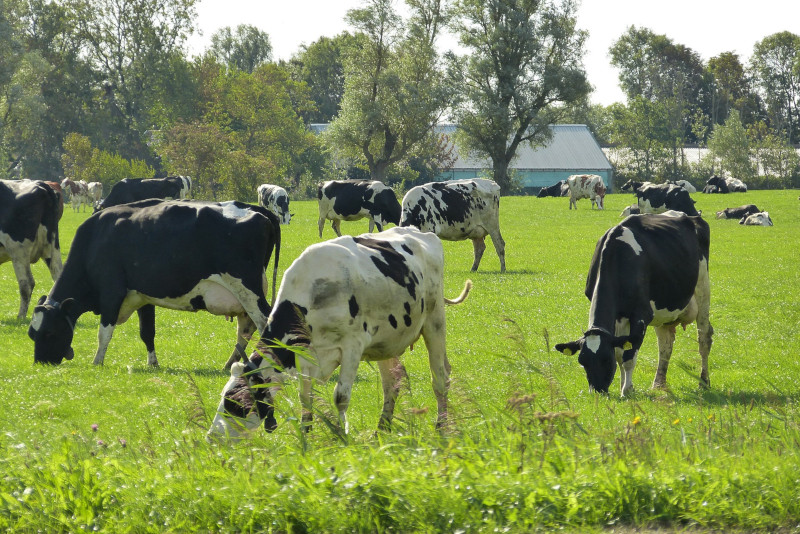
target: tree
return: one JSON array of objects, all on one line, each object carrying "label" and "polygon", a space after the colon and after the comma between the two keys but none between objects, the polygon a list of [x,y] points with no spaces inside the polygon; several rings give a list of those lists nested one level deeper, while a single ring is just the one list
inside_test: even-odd
[{"label": "tree", "polygon": [[719,161],[722,169],[729,172],[733,176],[746,182],[751,179],[756,177],[757,170],[753,164],[753,153],[747,133],[742,124],[738,113],[732,112],[723,125],[718,125],[713,131],[709,140],[708,145],[711,155]]},{"label": "tree", "polygon": [[751,64],[767,106],[772,130],[785,136],[789,143],[797,143],[800,139],[800,36],[789,32],[780,32],[767,37],[756,44],[751,59]]},{"label": "tree", "polygon": [[576,4],[571,0],[557,4],[553,1],[531,0],[460,0],[456,3],[454,28],[460,37],[460,43],[469,50],[466,56],[452,59],[451,70],[459,79],[461,105],[453,112],[459,127],[457,138],[461,149],[491,159],[494,179],[505,193],[512,188],[508,169],[521,143],[543,144],[550,134],[549,125],[558,121],[566,112],[564,105],[583,100],[591,90],[582,65],[586,32],[576,29]]},{"label": "tree", "polygon": [[610,142],[622,147],[620,159],[617,163],[617,178],[622,181],[629,179],[658,182],[670,155],[669,144],[662,141],[670,130],[669,121],[669,113],[664,104],[638,96],[629,101],[627,107],[617,103],[609,107],[609,112],[612,118],[608,133]]},{"label": "tree", "polygon": [[718,56],[712,57],[708,63],[708,69],[714,77],[714,89],[710,120],[713,125],[724,123],[732,109],[737,110],[742,121],[745,126],[755,123],[761,115],[761,102],[754,90],[752,77],[748,75],[737,54],[730,52],[724,52]]},{"label": "tree", "polygon": [[421,143],[435,143],[433,131],[449,101],[450,88],[446,85],[434,44],[443,18],[443,0],[420,0],[409,3],[412,13],[410,20],[405,23],[394,11],[391,0],[368,0],[367,7],[348,11],[348,22],[358,30],[352,45],[345,49],[345,86],[340,115],[331,123],[326,139],[344,157],[357,158],[365,164],[374,180],[385,181],[389,167],[403,160]]},{"label": "tree", "polygon": [[272,46],[268,34],[251,25],[243,24],[237,26],[233,33],[230,27],[223,27],[212,35],[209,51],[218,61],[229,68],[235,68],[251,74],[257,67],[272,60]]}]

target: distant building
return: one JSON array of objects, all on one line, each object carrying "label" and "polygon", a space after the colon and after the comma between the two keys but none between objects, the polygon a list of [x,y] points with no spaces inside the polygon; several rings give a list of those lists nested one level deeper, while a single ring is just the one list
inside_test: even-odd
[{"label": "distant building", "polygon": [[[554,184],[574,174],[596,174],[601,176],[608,187],[612,187],[613,169],[607,157],[586,125],[551,125],[553,136],[547,145],[533,148],[528,144],[523,144],[518,148],[516,158],[512,161],[510,169],[527,192],[535,192],[540,188]],[[439,174],[439,180],[463,179],[491,175],[491,162],[487,159],[477,159],[459,154],[452,168]],[[438,129],[443,133],[451,135],[455,132],[456,125],[443,125]]]}]

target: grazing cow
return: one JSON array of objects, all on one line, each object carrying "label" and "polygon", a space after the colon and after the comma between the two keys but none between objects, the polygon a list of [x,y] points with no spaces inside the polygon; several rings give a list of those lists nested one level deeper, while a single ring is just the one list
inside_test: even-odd
[{"label": "grazing cow", "polygon": [[694,201],[686,190],[679,186],[671,184],[645,184],[638,188],[635,193],[638,201],[638,205],[641,213],[659,213],[669,210],[674,210],[683,212],[691,216],[701,215],[696,209],[694,205]]},{"label": "grazing cow", "polygon": [[82,206],[84,207],[90,205],[90,201],[88,189],[88,185],[84,180],[74,181],[69,178],[65,178],[61,183],[61,187],[69,196],[70,203],[75,212],[79,211]]},{"label": "grazing cow", "polygon": [[26,180],[22,181],[0,180],[0,264],[11,261],[18,283],[20,298],[20,304],[17,319],[22,320],[26,318],[35,281],[30,265],[41,259],[46,263],[55,282],[62,270],[58,224],[63,208],[60,197],[54,188],[42,182]]},{"label": "grazing cow", "polygon": [[96,208],[102,199],[103,187],[102,182],[91,182],[87,184],[88,195],[89,199],[92,204],[93,208]]},{"label": "grazing cow", "polygon": [[742,217],[738,224],[747,225],[772,226],[774,225],[770,217],[768,212],[759,212]]},{"label": "grazing cow", "polygon": [[285,189],[276,185],[260,184],[257,189],[258,201],[260,205],[274,213],[279,219],[281,224],[289,225],[292,215],[289,211],[289,198]]},{"label": "grazing cow", "polygon": [[228,364],[243,355],[248,340],[256,328],[263,329],[271,309],[265,297],[265,270],[274,249],[273,295],[279,259],[280,231],[278,219],[266,209],[237,202],[196,202],[149,200],[107,208],[92,215],[77,230],[63,271],[47,297],[42,297],[35,308],[28,334],[34,341],[34,362],[58,364],[74,355],[71,346],[76,320],[87,311],[100,315],[100,327],[94,364],[102,364],[115,327],[123,323],[136,311],[139,317],[140,336],[148,351],[148,365],[158,366],[154,345],[155,327],[155,306],[186,311],[206,310],[213,314],[238,318],[237,344]]},{"label": "grazing cow", "polygon": [[712,342],[713,329],[709,320],[710,288],[708,270],[710,235],[708,224],[700,217],[653,215],[640,215],[627,218],[606,232],[598,242],[591,262],[585,293],[591,302],[587,329],[581,340],[555,345],[556,350],[568,355],[579,353],[578,361],[584,367],[590,388],[606,393],[615,375],[615,359],[621,373],[621,394],[628,395],[633,389],[632,376],[637,356],[648,326],[655,327],[659,349],[659,360],[653,388],[664,388],[677,325],[685,326],[696,321],[701,362],[700,385],[709,386],[708,357]]},{"label": "grazing cow", "polygon": [[[281,382],[285,371],[302,371],[301,399],[304,423],[311,423],[312,381],[327,379],[336,369],[340,369],[334,396],[342,427],[348,431],[346,412],[360,361],[376,361],[382,379],[384,400],[379,426],[389,429],[400,384],[405,371],[398,358],[422,336],[426,345],[438,410],[437,424],[441,425],[446,419],[450,367],[446,354],[446,327],[445,304],[458,304],[467,297],[471,284],[468,280],[462,293],[456,300],[445,299],[443,292],[444,257],[442,243],[435,235],[410,228],[397,227],[375,234],[342,237],[310,246],[292,264],[284,274],[277,299],[261,337],[262,342],[279,342],[267,349],[262,359],[252,355],[249,368],[238,363],[233,365],[231,377],[223,389],[221,401],[208,435],[238,437],[241,431],[256,428],[262,420],[269,431],[276,423],[272,413],[272,389],[252,386]],[[291,351],[292,347],[304,347],[311,359]]]},{"label": "grazing cow", "polygon": [[435,233],[439,238],[451,241],[472,240],[474,249],[474,260],[471,270],[477,272],[485,247],[485,236],[490,236],[500,261],[501,272],[505,272],[505,243],[500,232],[499,219],[500,188],[494,181],[486,179],[467,179],[444,182],[433,182],[410,189],[403,198],[400,226],[414,226],[423,231]]},{"label": "grazing cow", "polygon": [[569,187],[566,180],[562,180],[550,186],[541,188],[537,195],[537,198],[550,197],[564,197],[569,196]]},{"label": "grazing cow", "polygon": [[183,199],[191,193],[192,182],[190,177],[182,176],[171,176],[173,177],[147,179],[127,178],[113,185],[107,197],[100,202],[94,209],[99,210],[118,205],[149,199]]},{"label": "grazing cow", "polygon": [[735,208],[726,208],[723,210],[716,212],[716,219],[741,219],[751,214],[757,213],[761,211],[756,205],[750,204],[749,205],[745,205]]},{"label": "grazing cow", "polygon": [[590,175],[585,174],[581,175],[573,175],[568,177],[567,181],[570,191],[570,199],[569,210],[574,206],[577,210],[577,200],[584,198],[590,198],[593,210],[596,203],[598,209],[604,209],[603,203],[606,192],[606,187],[602,179],[599,175]]},{"label": "grazing cow", "polygon": [[702,192],[708,194],[726,194],[732,192],[747,192],[747,187],[745,183],[738,179],[713,176],[707,182]]},{"label": "grazing cow", "polygon": [[319,221],[318,219],[319,235],[321,239],[324,226],[326,220],[331,220],[333,229],[337,235],[341,237],[340,225],[341,221],[354,221],[365,217],[369,217],[369,232],[371,233],[376,225],[380,232],[386,224],[391,223],[398,225],[400,221],[400,215],[401,209],[393,190],[379,181],[351,180],[342,181],[327,181],[318,185]]}]

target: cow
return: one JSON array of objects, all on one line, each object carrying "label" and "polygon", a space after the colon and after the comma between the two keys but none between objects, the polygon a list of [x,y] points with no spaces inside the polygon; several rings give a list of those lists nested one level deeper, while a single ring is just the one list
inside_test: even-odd
[{"label": "cow", "polygon": [[638,204],[633,204],[629,206],[628,206],[622,210],[621,214],[620,212],[620,217],[626,217],[630,215],[637,214],[641,214],[641,211]]},{"label": "cow", "polygon": [[258,202],[261,206],[269,210],[279,218],[281,224],[289,225],[292,215],[289,211],[289,198],[285,189],[276,185],[262,184],[257,187]]},{"label": "cow", "polygon": [[102,182],[90,182],[87,184],[88,196],[93,208],[97,207],[102,199],[103,187]]},{"label": "cow", "polygon": [[689,181],[681,179],[683,180],[678,180],[670,182],[681,187],[691,194],[691,193],[695,193],[698,191],[697,190]]},{"label": "cow", "polygon": [[653,183],[648,181],[642,182],[631,180],[629,180],[619,188],[623,191],[630,191],[634,193],[641,187],[644,185],[649,185]]},{"label": "cow", "polygon": [[567,182],[570,190],[570,197],[569,210],[574,206],[577,210],[577,200],[584,198],[590,198],[592,205],[592,210],[597,205],[598,209],[604,209],[603,203],[606,192],[606,187],[601,177],[598,175],[580,174],[582,175],[572,175],[567,178]]},{"label": "cow", "polygon": [[541,188],[537,194],[537,198],[550,197],[564,197],[569,196],[569,187],[565,179],[558,182],[550,186]]},{"label": "cow", "polygon": [[671,184],[645,184],[638,188],[635,193],[637,197],[637,202],[641,213],[659,213],[668,210],[672,210],[681,211],[691,216],[701,215],[696,209],[694,205],[694,201],[686,190],[679,186]]},{"label": "cow", "polygon": [[300,395],[306,429],[311,422],[312,382],[326,379],[339,367],[339,374],[333,397],[344,432],[349,431],[346,414],[359,361],[376,361],[383,385],[384,401],[379,426],[389,430],[401,379],[406,374],[398,358],[422,336],[426,345],[438,410],[437,425],[446,422],[450,366],[446,353],[446,328],[445,305],[458,304],[466,299],[472,284],[468,279],[461,295],[452,301],[444,297],[443,284],[444,255],[442,243],[435,235],[412,228],[395,227],[379,233],[342,237],[310,246],[285,271],[276,301],[260,339],[269,345],[262,358],[252,355],[248,366],[238,363],[232,366],[230,379],[223,388],[217,412],[208,433],[209,437],[238,438],[243,431],[255,429],[263,420],[267,431],[275,427],[271,401],[276,390],[263,385],[281,383],[286,373],[300,369],[302,377]]},{"label": "cow", "polygon": [[740,219],[754,213],[758,213],[761,211],[756,205],[751,204],[745,205],[735,208],[727,208],[716,212],[716,219]]},{"label": "cow", "polygon": [[747,192],[747,187],[745,183],[738,179],[721,177],[715,175],[707,181],[702,192],[708,194],[726,194],[732,192]]},{"label": "cow", "polygon": [[263,329],[271,308],[265,297],[266,279],[265,270],[274,249],[273,291],[274,295],[280,248],[280,231],[278,218],[264,208],[233,201],[222,203],[151,199],[112,207],[96,212],[78,227],[62,273],[47,296],[43,296],[35,308],[28,333],[34,343],[34,362],[56,364],[73,357],[72,341],[76,322],[81,315],[90,311],[101,316],[94,365],[102,364],[115,327],[123,323],[136,311],[139,317],[140,336],[146,347],[149,366],[158,366],[155,348],[155,306],[186,311],[206,310],[212,314],[238,318],[237,344],[227,366],[243,355],[248,340],[256,328]]},{"label": "cow", "polygon": [[414,226],[423,231],[432,232],[441,238],[449,241],[472,240],[474,251],[474,260],[471,270],[476,272],[486,247],[484,238],[489,235],[499,258],[501,272],[505,272],[505,243],[500,232],[499,221],[500,187],[494,181],[486,179],[468,179],[443,182],[434,182],[412,188],[407,192],[402,201],[402,214],[400,222],[401,227]]},{"label": "cow", "polygon": [[81,211],[80,208],[83,207],[84,212],[86,206],[90,205],[90,201],[88,189],[88,185],[84,180],[74,181],[69,178],[65,178],[60,184],[62,190],[68,193],[70,203],[75,212]]},{"label": "cow", "polygon": [[697,322],[699,352],[701,359],[700,381],[702,386],[709,387],[708,358],[712,342],[713,329],[709,320],[710,290],[708,267],[710,239],[709,225],[700,217],[656,215],[631,215],[606,232],[597,243],[586,282],[585,294],[590,301],[588,328],[580,340],[555,345],[555,349],[567,355],[578,353],[578,361],[584,368],[590,388],[599,392],[607,392],[615,374],[615,359],[621,373],[621,394],[627,397],[633,390],[632,374],[648,326],[655,327],[659,349],[659,361],[652,388],[664,388],[677,325],[685,326]]},{"label": "cow", "polygon": [[59,193],[52,187],[42,182],[34,181],[22,181],[0,180],[0,264],[11,261],[18,284],[20,299],[20,304],[17,318],[20,322],[26,318],[35,282],[30,265],[42,259],[48,267],[54,281],[58,278],[62,270],[58,223],[63,209]]},{"label": "cow", "polygon": [[183,199],[190,195],[192,186],[191,178],[186,176],[170,176],[172,177],[147,179],[131,178],[123,179],[112,186],[108,196],[95,206],[95,211],[118,205],[149,199]]},{"label": "cow", "polygon": [[739,222],[739,224],[746,225],[773,226],[773,223],[770,217],[768,212],[759,212],[743,216]]},{"label": "cow", "polygon": [[387,223],[399,224],[401,208],[393,190],[379,181],[352,180],[328,181],[318,184],[318,194],[319,218],[318,223],[319,235],[321,239],[324,226],[326,220],[331,220],[333,231],[341,238],[340,221],[353,221],[368,217],[370,234],[377,225],[379,233]]}]

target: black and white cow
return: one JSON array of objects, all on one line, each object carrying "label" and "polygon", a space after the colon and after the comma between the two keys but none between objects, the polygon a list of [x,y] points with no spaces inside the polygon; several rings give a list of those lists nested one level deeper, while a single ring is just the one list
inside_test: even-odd
[{"label": "black and white cow", "polygon": [[569,186],[566,180],[562,180],[550,186],[541,188],[537,195],[537,198],[550,197],[564,197],[569,196]]},{"label": "black and white cow", "polygon": [[43,182],[0,180],[0,264],[11,261],[18,283],[20,298],[20,305],[17,318],[22,321],[26,317],[35,283],[30,265],[41,259],[46,263],[55,282],[62,270],[58,224],[63,208],[60,195],[54,188]]},{"label": "black and white cow", "polygon": [[629,191],[635,193],[638,189],[644,185],[652,184],[652,182],[647,181],[643,182],[635,181],[631,179],[621,186],[620,189],[623,191]]},{"label": "black and white cow", "polygon": [[769,226],[773,226],[773,223],[770,217],[768,212],[759,212],[743,216],[739,222],[739,224],[746,225]]},{"label": "black and white cow", "polygon": [[621,214],[620,212],[620,217],[626,217],[630,215],[639,214],[641,214],[641,211],[638,205],[639,204],[633,204],[629,206],[628,206],[622,210]]},{"label": "black and white cow", "polygon": [[660,213],[664,211],[671,210],[681,211],[691,216],[696,216],[700,213],[695,209],[694,201],[686,190],[679,186],[672,184],[655,184],[650,183],[640,186],[635,192],[641,213]]},{"label": "black and white cow", "polygon": [[741,219],[751,214],[758,213],[761,211],[756,205],[751,204],[749,205],[745,205],[735,208],[726,208],[723,210],[716,212],[716,219]]},{"label": "black and white cow", "polygon": [[733,192],[747,192],[747,187],[745,183],[738,179],[721,177],[717,176],[712,176],[707,182],[702,192],[708,194],[725,194]]},{"label": "black and white cow", "polygon": [[42,297],[35,308],[29,331],[34,343],[34,362],[58,364],[74,355],[71,345],[76,322],[81,315],[90,311],[101,316],[95,364],[102,364],[115,327],[137,312],[140,324],[140,336],[148,351],[148,365],[158,365],[154,346],[156,306],[185,311],[202,311],[238,318],[237,345],[228,364],[243,355],[248,340],[256,328],[263,329],[271,309],[265,297],[266,280],[265,270],[274,249],[273,294],[279,259],[280,231],[278,219],[266,209],[237,202],[212,203],[151,199],[107,208],[92,215],[77,230],[63,271],[47,297]]},{"label": "black and white cow", "polygon": [[471,269],[476,272],[486,247],[484,238],[489,234],[500,261],[501,272],[505,272],[505,243],[500,232],[499,221],[500,188],[494,181],[486,179],[467,179],[442,182],[433,182],[410,189],[403,198],[400,227],[414,226],[425,232],[432,232],[441,238],[449,241],[472,240],[474,249],[474,261]]},{"label": "black and white cow", "polygon": [[701,217],[675,216],[666,215],[635,215],[627,218],[606,232],[598,242],[592,259],[584,294],[591,300],[588,325],[583,337],[576,341],[556,345],[555,349],[568,355],[578,353],[578,361],[584,368],[590,387],[598,392],[608,392],[618,364],[621,374],[621,392],[623,396],[630,394],[633,387],[632,376],[637,356],[648,326],[655,327],[659,349],[659,360],[653,388],[666,388],[666,376],[675,336],[675,327],[697,322],[701,369],[700,373],[701,385],[709,386],[708,361],[713,331],[709,318],[710,290],[708,267],[710,237],[709,226]]},{"label": "black and white cow", "polygon": [[696,193],[697,189],[688,181],[684,179],[668,182],[679,186],[686,190],[689,193]]},{"label": "black and white cow", "polygon": [[90,202],[93,207],[97,207],[102,199],[103,188],[103,184],[100,182],[88,182],[87,187],[88,197]]},{"label": "black and white cow", "polygon": [[577,200],[584,198],[590,199],[592,209],[597,205],[598,209],[604,209],[604,197],[606,193],[606,187],[600,175],[582,174],[580,175],[573,175],[567,178],[567,182],[570,190],[570,198],[569,209],[573,208],[577,209]]},{"label": "black and white cow", "polygon": [[85,212],[85,207],[91,205],[88,188],[88,184],[84,180],[74,181],[69,178],[65,178],[60,184],[63,191],[68,195],[70,204],[71,204],[74,212],[82,211],[79,209],[83,206]]},{"label": "black and white cow", "polygon": [[353,221],[368,217],[370,234],[376,225],[380,232],[387,223],[399,224],[401,208],[393,190],[379,181],[351,180],[343,181],[329,181],[319,184],[318,189],[319,221],[318,219],[319,235],[321,239],[324,226],[326,220],[331,220],[333,229],[337,235],[341,237],[340,225],[341,221]]},{"label": "black and white cow", "polygon": [[192,182],[189,176],[172,176],[171,177],[146,179],[128,178],[122,180],[113,185],[107,197],[97,204],[95,209],[99,210],[118,205],[149,199],[183,199],[191,195]]},{"label": "black and white cow", "polygon": [[260,184],[257,189],[258,201],[261,206],[269,210],[277,216],[282,224],[289,225],[292,215],[289,210],[289,199],[288,194],[285,189],[277,185],[265,184]]},{"label": "black and white cow", "polygon": [[[344,431],[348,430],[346,413],[360,361],[376,361],[382,379],[384,400],[380,421],[382,429],[390,426],[400,382],[405,372],[398,358],[422,336],[427,348],[433,387],[438,406],[437,423],[441,425],[446,419],[450,367],[446,353],[446,304],[458,304],[467,297],[472,282],[467,281],[463,292],[456,300],[444,298],[443,281],[444,260],[442,243],[435,235],[410,228],[397,227],[375,234],[342,237],[308,247],[285,272],[276,301],[260,341],[274,344],[264,352],[264,359],[251,355],[250,365],[233,364],[231,378],[223,388],[221,401],[208,435],[237,437],[244,431],[258,427],[262,420],[269,431],[275,426],[271,405],[275,390],[259,386],[281,382],[288,371],[300,370],[302,375],[301,396],[304,423],[311,420],[312,382],[326,379],[339,367],[334,399]],[[305,348],[310,359],[289,349],[297,346]]]}]

